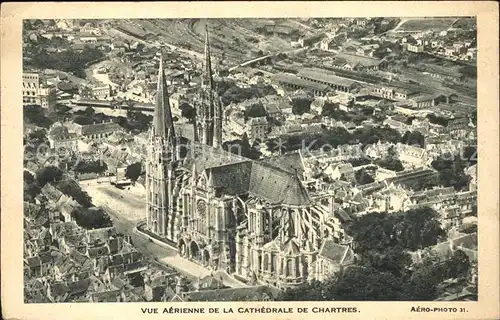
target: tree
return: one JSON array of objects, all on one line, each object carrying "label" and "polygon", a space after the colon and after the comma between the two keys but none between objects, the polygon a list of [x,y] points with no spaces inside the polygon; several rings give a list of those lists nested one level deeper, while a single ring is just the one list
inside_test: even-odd
[{"label": "tree", "polygon": [[40,105],[27,105],[23,107],[23,120],[27,122],[27,123],[31,123],[44,128],[49,128],[52,124],[53,122],[48,118],[44,115],[44,111]]},{"label": "tree", "polygon": [[399,159],[390,159],[386,158],[384,159],[380,159],[375,162],[378,165],[383,168],[394,171],[398,172],[404,170],[404,167]]},{"label": "tree", "polygon": [[444,270],[442,271],[446,278],[462,278],[467,276],[470,270],[471,266],[470,260],[466,254],[462,250],[458,249],[453,254],[452,258],[446,262],[443,266]]},{"label": "tree", "polygon": [[380,272],[372,268],[353,266],[347,268],[339,274],[337,280],[328,294],[332,296],[334,300],[349,301],[393,301],[399,299],[402,284],[401,280],[392,274],[387,272]]},{"label": "tree", "polygon": [[84,115],[88,117],[89,118],[93,118],[93,117],[95,114],[95,109],[89,106],[90,107],[87,107],[84,111]]},{"label": "tree", "polygon": [[374,182],[374,180],[372,176],[368,174],[367,173],[365,168],[355,171],[355,175],[356,181],[358,185],[362,185]]},{"label": "tree", "polygon": [[112,226],[112,222],[110,218],[102,209],[92,208],[82,208],[80,207],[72,211],[71,215],[77,224],[81,227],[85,229],[92,229],[103,228]]},{"label": "tree", "polygon": [[89,195],[84,191],[81,188],[75,181],[71,180],[62,180],[57,183],[57,188],[63,193],[71,197],[81,205],[85,208],[93,207],[92,201]]},{"label": "tree", "polygon": [[57,103],[54,108],[54,110],[57,114],[61,115],[65,114],[72,109],[65,104]]},{"label": "tree", "polygon": [[[464,169],[467,167],[468,163],[466,160],[461,159],[462,157],[465,159],[465,157],[459,155],[445,154],[430,163],[432,167],[439,172],[439,182],[442,186],[447,187],[453,186],[457,190],[462,190],[468,186],[470,179],[470,177],[465,174]],[[469,154],[469,160],[473,163],[474,159],[473,154]]]},{"label": "tree", "polygon": [[63,176],[63,172],[58,168],[54,166],[48,166],[38,170],[36,173],[36,179],[41,188],[42,187],[47,183],[50,182],[55,182],[59,181],[62,177]]},{"label": "tree", "polygon": [[332,118],[336,118],[336,112],[339,111],[339,103],[334,103],[327,101],[323,104],[321,115],[324,116],[328,116]]},{"label": "tree", "polygon": [[258,102],[260,103],[253,104],[248,107],[245,111],[245,118],[252,118],[261,117],[265,117],[267,114],[262,104],[263,103]]},{"label": "tree", "polygon": [[429,121],[430,123],[437,124],[443,126],[447,126],[448,122],[448,119],[438,116],[437,116],[433,114],[429,114],[425,117],[430,120]]},{"label": "tree", "polygon": [[28,134],[28,141],[36,146],[37,146],[43,143],[47,142],[46,134],[47,134],[45,129],[36,129]]},{"label": "tree", "polygon": [[48,53],[45,47],[33,54],[32,53],[30,64],[36,68],[43,69],[51,68],[67,72],[71,72],[76,76],[82,78],[86,78],[85,67],[90,63],[96,61],[104,56],[104,53],[97,48],[93,48],[85,45],[81,53],[70,49],[60,52],[54,52]]},{"label": "tree", "polygon": [[181,116],[191,121],[195,118],[196,115],[195,110],[192,106],[186,103],[182,103],[179,108],[181,111]]},{"label": "tree", "polygon": [[135,181],[138,179],[142,172],[142,167],[141,162],[135,162],[137,163],[130,164],[126,169],[125,176],[130,179],[130,180]]},{"label": "tree", "polygon": [[75,172],[82,173],[95,173],[100,174],[106,171],[107,169],[107,164],[99,160],[89,161],[85,161],[79,160],[76,162],[70,163],[69,165]]},{"label": "tree", "polygon": [[355,244],[354,251],[361,254],[370,250],[382,250],[390,245],[394,245],[393,241],[394,227],[395,223],[393,222],[394,216],[388,215],[386,213],[376,212],[370,212],[360,217],[347,226],[347,233],[353,237],[353,241]]},{"label": "tree", "polygon": [[390,246],[381,250],[371,250],[363,252],[361,256],[361,264],[364,266],[373,268],[381,272],[390,272],[395,276],[400,278],[407,274],[412,261],[411,257],[407,250],[398,245],[394,246]]},{"label": "tree", "polygon": [[425,138],[421,133],[417,131],[413,132],[409,131],[406,131],[404,135],[403,135],[400,142],[409,145],[417,145],[422,148],[423,147],[424,147],[425,142]]},{"label": "tree", "polygon": [[280,293],[276,300],[279,301],[322,301],[326,299],[324,292],[325,283],[315,280],[310,281],[312,282],[307,282],[295,288],[289,288],[281,292]]},{"label": "tree", "polygon": [[24,170],[23,175],[23,185],[24,201],[30,201],[34,199],[39,193],[40,192],[40,188],[34,176],[28,171]]},{"label": "tree", "polygon": [[441,276],[439,268],[436,264],[432,264],[424,263],[415,270],[409,280],[404,283],[402,287],[402,297],[404,300],[419,301],[431,301],[437,299],[437,286],[441,281]]},{"label": "tree", "polygon": [[395,235],[398,243],[403,247],[413,251],[437,244],[445,235],[445,232],[441,228],[437,212],[431,208],[427,207],[412,209],[405,212],[400,212],[396,214],[399,217],[400,221],[396,226],[397,232]]},{"label": "tree", "polygon": [[94,123],[94,121],[93,119],[88,117],[89,116],[78,115],[80,116],[76,116],[73,121],[78,124],[83,125],[89,125]]},{"label": "tree", "polygon": [[310,106],[313,100],[312,98],[308,97],[295,97],[292,101],[292,113],[296,115],[301,115],[310,111]]}]

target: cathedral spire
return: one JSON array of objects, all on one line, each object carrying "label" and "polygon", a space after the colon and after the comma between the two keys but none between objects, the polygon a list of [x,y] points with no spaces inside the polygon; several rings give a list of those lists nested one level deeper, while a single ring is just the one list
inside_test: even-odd
[{"label": "cathedral spire", "polygon": [[204,74],[204,85],[210,88],[212,88],[213,84],[213,80],[212,73],[211,65],[210,48],[209,39],[208,24],[206,24],[205,27],[205,47]]},{"label": "cathedral spire", "polygon": [[165,74],[163,66],[163,57],[164,56],[160,55],[159,69],[157,86],[157,90],[155,107],[153,123],[153,131],[154,135],[167,138],[174,138],[175,134],[170,105],[167,87]]}]

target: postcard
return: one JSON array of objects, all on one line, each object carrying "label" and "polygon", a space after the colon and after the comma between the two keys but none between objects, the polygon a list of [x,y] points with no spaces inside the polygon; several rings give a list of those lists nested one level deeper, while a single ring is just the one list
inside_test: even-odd
[{"label": "postcard", "polygon": [[6,319],[192,318],[232,319],[257,316],[271,319],[378,318],[494,319],[499,317],[498,104],[498,4],[491,2],[281,2],[57,3],[7,3],[2,6],[2,307]]}]

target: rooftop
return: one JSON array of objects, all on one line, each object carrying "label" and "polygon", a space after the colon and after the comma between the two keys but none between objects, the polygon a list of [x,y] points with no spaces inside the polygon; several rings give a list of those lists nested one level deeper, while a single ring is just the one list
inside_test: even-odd
[{"label": "rooftop", "polygon": [[311,69],[307,68],[305,69],[300,69],[298,73],[298,77],[303,78],[309,79],[326,83],[333,85],[337,85],[350,87],[357,82],[350,79],[338,76],[337,76],[330,71],[318,69]]},{"label": "rooftop", "polygon": [[281,83],[283,83],[309,89],[321,91],[327,91],[329,88],[329,86],[300,78],[294,75],[282,73],[280,73],[272,76],[273,79]]}]

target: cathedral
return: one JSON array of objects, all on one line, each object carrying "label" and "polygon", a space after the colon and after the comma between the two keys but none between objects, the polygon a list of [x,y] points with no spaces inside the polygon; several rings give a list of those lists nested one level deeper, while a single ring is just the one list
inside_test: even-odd
[{"label": "cathedral", "polygon": [[344,239],[333,212],[333,202],[330,196],[310,192],[304,185],[300,157],[281,156],[259,160],[251,160],[223,150],[222,103],[216,92],[216,85],[212,73],[208,29],[207,29],[201,89],[194,104],[196,111],[193,140],[182,144],[179,135],[175,130],[171,111],[162,58],[160,62],[153,124],[150,131],[146,171],[147,209],[147,229],[168,242],[176,244],[180,255],[213,270],[224,270],[238,278],[253,282],[264,283],[283,288],[297,285],[314,278],[321,278],[318,274],[323,267],[318,264],[323,256],[334,258],[339,255],[344,261],[347,253],[329,244],[325,250],[325,242],[340,243]]}]

